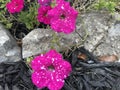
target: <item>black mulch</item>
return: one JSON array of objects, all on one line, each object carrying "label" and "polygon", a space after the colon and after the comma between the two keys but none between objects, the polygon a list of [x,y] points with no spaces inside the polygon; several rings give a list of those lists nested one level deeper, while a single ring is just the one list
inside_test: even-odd
[{"label": "black mulch", "polygon": [[[99,62],[99,60],[94,56],[82,47],[74,51],[70,57],[66,59],[70,60],[71,64],[72,64],[73,70],[71,74],[66,80],[66,82],[63,88],[63,90],[120,90],[120,63],[118,62]],[[85,54],[86,56],[86,57],[84,56]],[[80,57],[81,55],[81,59]]]},{"label": "black mulch", "polygon": [[36,90],[36,87],[32,84],[31,80],[30,76],[31,78],[31,74],[29,69],[26,64],[22,61],[18,61],[20,62],[10,63],[4,63],[0,64],[0,84],[2,87],[1,86],[0,90]]},{"label": "black mulch", "polygon": [[[65,56],[64,58],[68,60],[71,64],[73,69],[70,75],[65,81],[64,88],[63,86],[62,90],[120,90],[120,63],[118,62],[99,62],[99,60],[94,56],[82,47],[73,52],[69,55],[71,56],[68,57],[64,55]],[[12,63],[4,63],[0,64],[0,85],[1,85],[3,90],[37,90],[37,89],[32,83],[30,77],[31,74],[30,67],[29,67],[22,61],[18,61],[20,62]],[[49,89],[45,88],[41,90],[48,90]],[[38,89],[40,90],[42,89]]]}]

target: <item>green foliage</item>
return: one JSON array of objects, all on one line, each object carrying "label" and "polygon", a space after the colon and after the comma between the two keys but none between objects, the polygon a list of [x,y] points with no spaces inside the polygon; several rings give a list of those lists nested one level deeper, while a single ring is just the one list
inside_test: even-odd
[{"label": "green foliage", "polygon": [[6,27],[7,28],[11,28],[12,24],[4,15],[6,14],[4,13],[6,12],[2,11],[0,13],[0,23],[3,23]]},{"label": "green foliage", "polygon": [[3,23],[6,27],[7,28],[11,28],[12,24],[10,20],[7,20],[9,19],[5,17],[6,9],[6,3],[10,1],[8,0],[0,0],[0,23]]},{"label": "green foliage", "polygon": [[6,13],[7,11],[6,7],[6,3],[7,3],[11,0],[0,0],[0,23],[4,24],[8,29],[11,28],[13,23],[11,22],[16,21],[17,21],[17,22],[25,24],[27,28],[31,30],[32,28],[33,30],[36,25],[36,28],[39,23],[39,21],[38,23],[36,16],[37,18],[37,13],[39,5],[38,6],[37,0],[34,0],[34,2],[30,2],[30,0],[26,0],[24,1],[28,3],[25,4],[29,4],[27,6],[28,9],[23,10],[19,13],[16,14],[16,15],[8,13]]},{"label": "green foliage", "polygon": [[6,3],[10,1],[11,0],[0,0],[0,11],[1,9],[4,10],[2,9],[6,10],[6,9],[5,6],[6,8]]},{"label": "green foliage", "polygon": [[28,64],[30,64],[33,59],[33,57],[30,57],[26,58],[27,65]]},{"label": "green foliage", "polygon": [[116,7],[118,2],[120,1],[118,0],[98,0],[93,6],[94,9],[99,10],[103,10],[101,9],[108,10],[110,12],[114,12],[115,11],[115,7]]},{"label": "green foliage", "polygon": [[30,6],[28,10],[27,11],[23,11],[18,14],[18,21],[24,23],[28,29],[33,29],[35,25],[38,25],[39,23],[37,20],[36,15],[37,17],[37,12],[38,6],[37,2],[34,2],[30,3]]}]

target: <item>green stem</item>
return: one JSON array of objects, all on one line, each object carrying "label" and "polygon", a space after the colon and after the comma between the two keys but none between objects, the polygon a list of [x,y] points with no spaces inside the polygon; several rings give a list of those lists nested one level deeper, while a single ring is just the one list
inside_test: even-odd
[{"label": "green stem", "polygon": [[14,20],[18,21],[18,19],[11,14],[10,15],[11,19]]},{"label": "green stem", "polygon": [[55,49],[55,46],[59,46],[60,47],[61,46],[59,40],[60,40],[56,32],[53,32],[52,36],[51,45],[51,49]]}]

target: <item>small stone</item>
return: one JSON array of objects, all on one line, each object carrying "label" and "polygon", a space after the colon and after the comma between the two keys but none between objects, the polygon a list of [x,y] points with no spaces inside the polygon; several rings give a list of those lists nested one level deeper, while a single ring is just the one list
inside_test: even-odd
[{"label": "small stone", "polygon": [[0,63],[3,62],[15,62],[21,60],[21,51],[19,47],[18,48],[17,44],[15,40],[11,35],[8,30],[6,30],[0,23]]}]

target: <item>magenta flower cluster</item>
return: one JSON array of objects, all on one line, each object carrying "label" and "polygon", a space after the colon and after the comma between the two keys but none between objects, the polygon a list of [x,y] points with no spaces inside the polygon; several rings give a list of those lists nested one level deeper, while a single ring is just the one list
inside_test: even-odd
[{"label": "magenta flower cluster", "polygon": [[[76,26],[76,21],[78,13],[75,9],[70,6],[70,3],[63,0],[56,0],[56,4],[52,9],[51,4],[54,0],[38,0],[38,2],[40,6],[38,9],[38,13],[37,17],[38,21],[43,23],[46,24],[50,25],[51,29],[54,30],[54,31],[60,33],[58,32],[62,32],[66,34],[69,34],[75,30]],[[24,5],[24,0],[11,0],[11,2],[8,2],[6,5],[6,7],[10,13],[17,13],[21,11],[23,9]]]},{"label": "magenta flower cluster", "polygon": [[32,75],[32,80],[35,85],[40,88],[48,87],[51,90],[59,90],[63,87],[64,83],[64,79],[68,76],[72,69],[70,63],[69,63],[65,60],[63,59],[61,54],[54,50],[51,50],[45,54],[40,54],[42,55],[38,56],[33,60],[32,59],[31,66],[34,71]]},{"label": "magenta flower cluster", "polygon": [[50,24],[50,22],[51,18],[49,16],[48,18],[47,12],[52,9],[50,6],[43,6],[39,8],[38,11],[38,17],[37,18],[39,22],[43,22],[45,24]]},{"label": "magenta flower cluster", "polygon": [[51,0],[38,0],[38,3],[42,6],[49,6],[51,4]]},{"label": "magenta flower cluster", "polygon": [[[33,72],[31,77],[32,81],[37,87],[42,89],[42,88],[46,87],[50,89],[51,90],[59,90],[63,87],[64,83],[64,78],[65,80],[72,70],[70,63],[63,59],[61,54],[54,50],[51,50],[44,54],[41,54],[33,59],[31,63],[31,66],[34,72]],[[71,7],[69,2],[62,0],[56,0],[55,6],[51,5],[54,0],[38,0],[38,4],[40,5],[38,9],[38,13],[37,17],[38,21],[43,23],[46,24],[50,25],[51,29],[55,31],[56,32],[62,32],[66,34],[69,34],[75,30],[76,26],[76,21],[78,14],[78,13],[75,9]],[[6,5],[7,10],[12,14],[14,13],[18,13],[23,9],[24,5],[24,0],[11,0],[11,2],[8,2]]]},{"label": "magenta flower cluster", "polygon": [[[38,18],[37,18],[39,22],[42,22],[46,24],[50,24],[52,30],[56,31],[57,32],[62,32],[66,34],[69,34],[75,30],[76,26],[76,20],[78,13],[75,9],[70,6],[70,3],[62,0],[57,0],[56,2],[56,6],[52,8],[50,7],[52,6],[45,6],[46,4],[46,2],[43,6],[43,2],[40,6],[38,10]],[[43,0],[39,0],[39,2],[41,1],[45,1]],[[42,13],[40,12],[43,11]]]},{"label": "magenta flower cluster", "polygon": [[8,2],[6,5],[6,7],[10,13],[17,13],[21,11],[23,9],[24,5],[24,0],[11,0],[11,2]]}]

